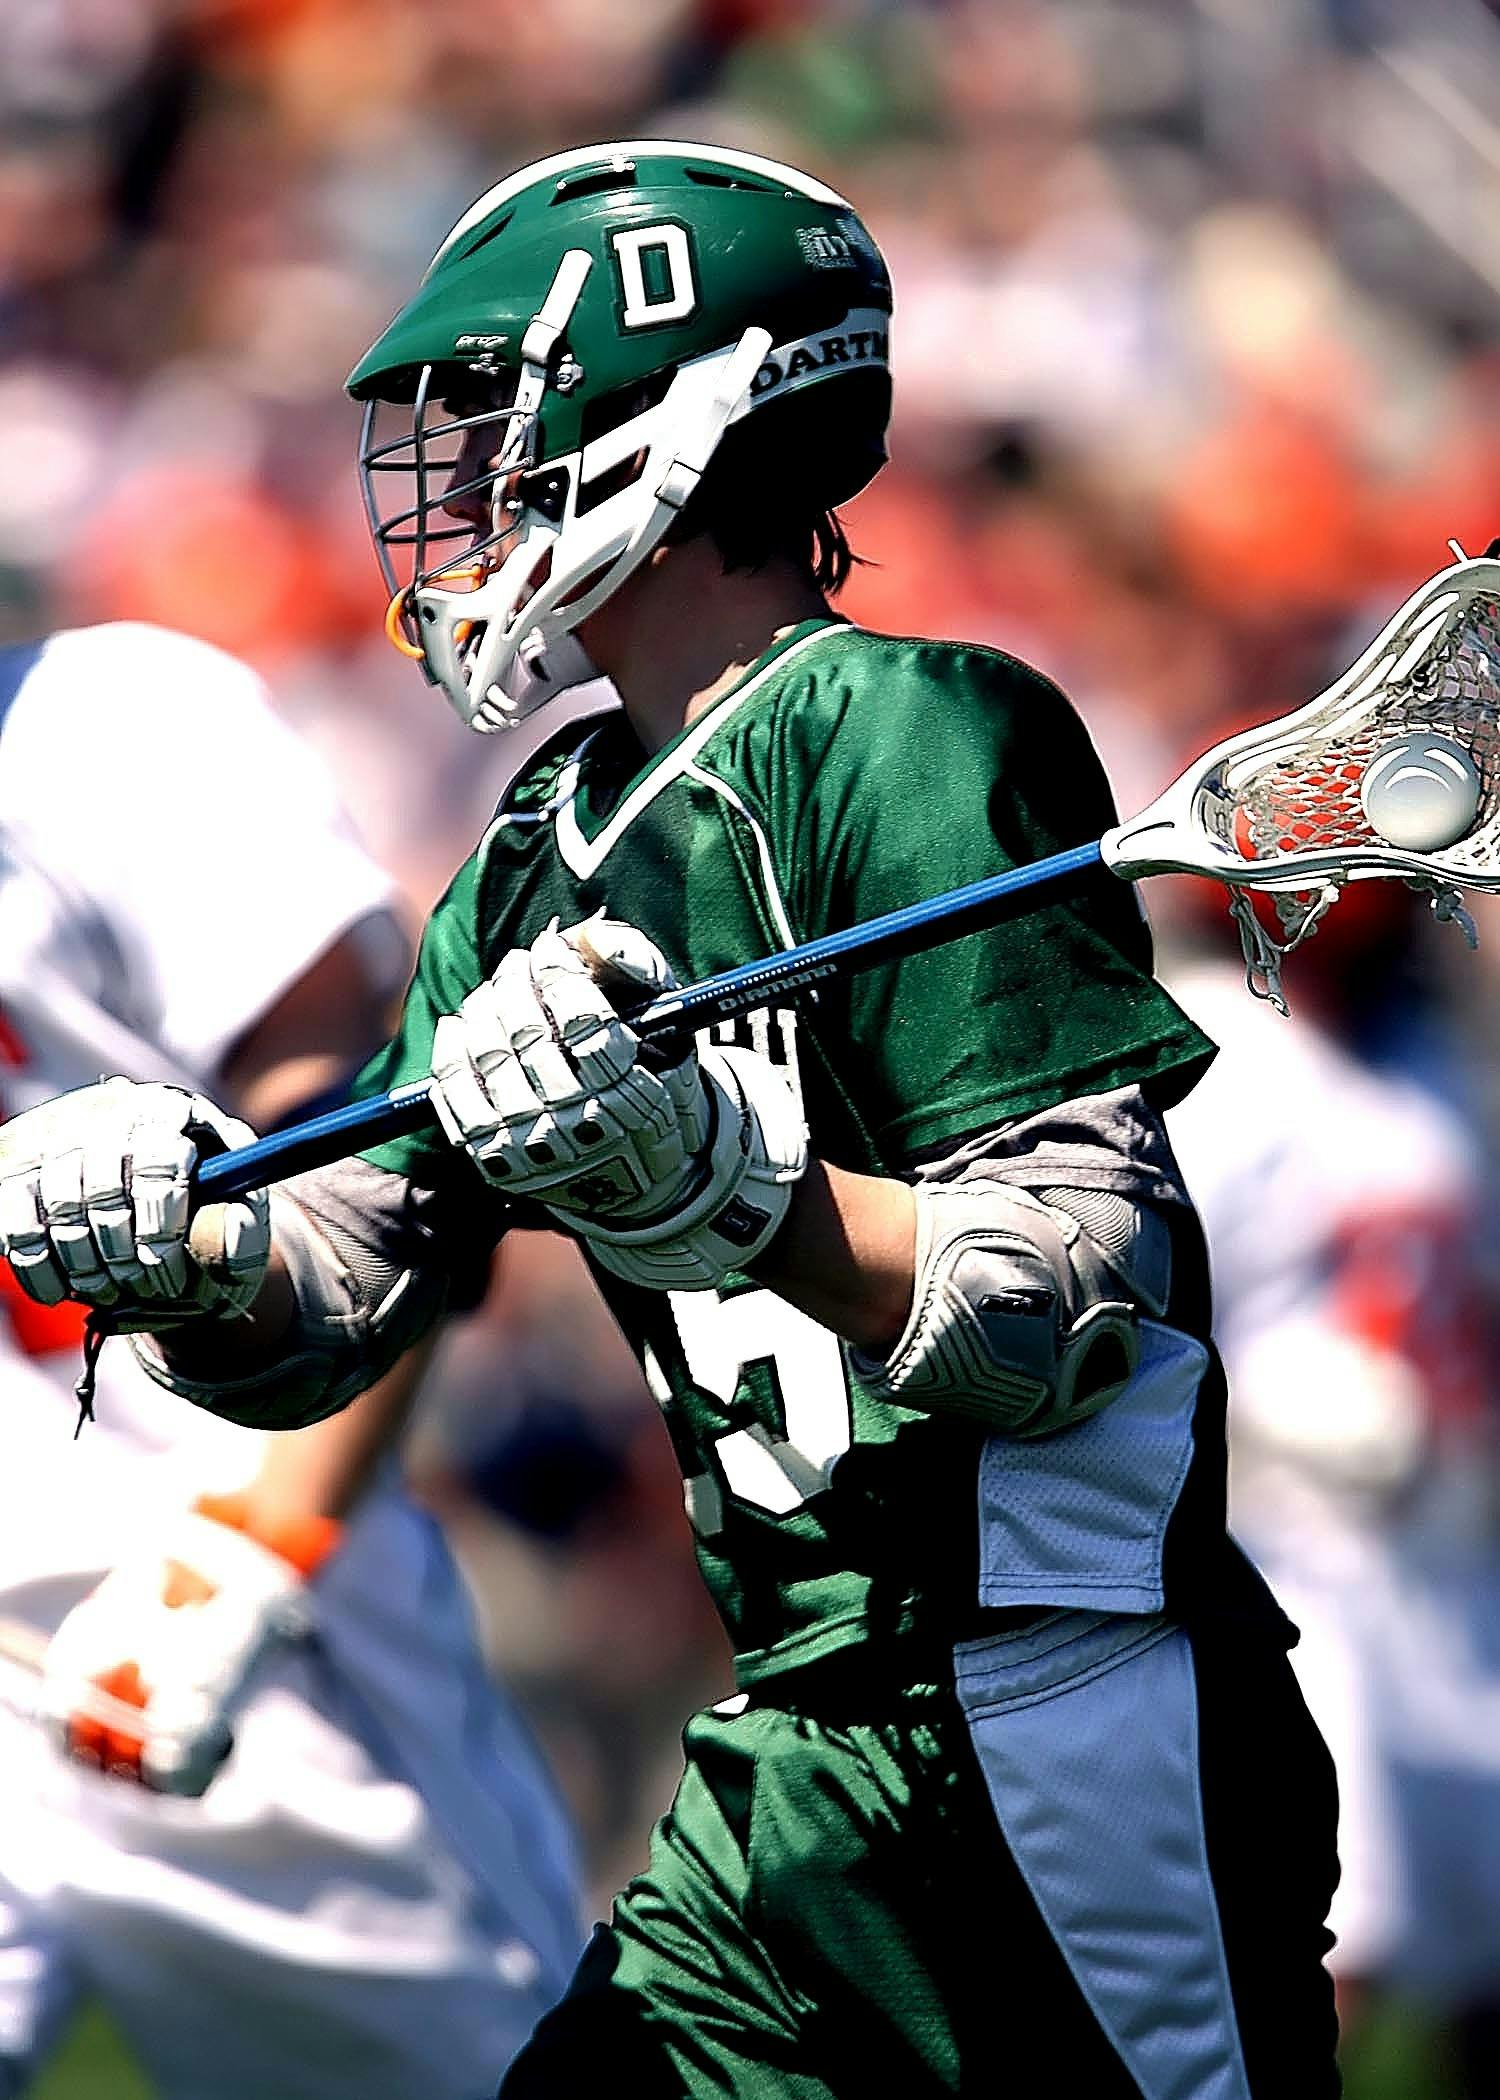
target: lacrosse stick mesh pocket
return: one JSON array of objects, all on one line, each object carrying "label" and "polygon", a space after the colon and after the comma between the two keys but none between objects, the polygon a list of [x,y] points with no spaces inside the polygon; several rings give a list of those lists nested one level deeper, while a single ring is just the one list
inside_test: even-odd
[{"label": "lacrosse stick mesh pocket", "polygon": [[1349,875],[1360,873],[1360,857],[1371,855],[1370,873],[1392,872],[1373,865],[1374,855],[1389,859],[1389,845],[1365,814],[1360,788],[1373,761],[1394,739],[1409,732],[1433,732],[1461,746],[1477,769],[1481,784],[1479,812],[1468,834],[1433,858],[1448,881],[1500,876],[1500,589],[1490,586],[1460,595],[1410,670],[1402,671],[1402,635],[1394,636],[1375,669],[1342,684],[1314,709],[1307,709],[1274,741],[1224,754],[1203,781],[1197,814],[1207,831],[1248,863],[1271,862],[1297,853],[1352,851]]}]

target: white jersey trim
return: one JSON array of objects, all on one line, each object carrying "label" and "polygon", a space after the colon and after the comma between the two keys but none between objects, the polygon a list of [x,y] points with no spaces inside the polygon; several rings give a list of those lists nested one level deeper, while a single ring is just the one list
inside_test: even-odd
[{"label": "white jersey trim", "polygon": [[592,842],[585,837],[574,807],[581,763],[593,738],[587,739],[574,754],[559,783],[555,827],[559,852],[571,872],[581,880],[593,876],[632,822],[666,786],[693,769],[700,751],[718,728],[771,679],[811,647],[833,633],[844,635],[851,631],[847,622],[837,621],[817,629],[780,651],[770,662],[705,712],[676,746],[625,799]]},{"label": "white jersey trim", "polygon": [[750,828],[754,837],[770,907],[783,948],[790,949],[797,944],[775,872],[768,839],[763,827],[731,786],[703,767],[694,764],[686,768],[686,775],[715,791],[732,806]]}]

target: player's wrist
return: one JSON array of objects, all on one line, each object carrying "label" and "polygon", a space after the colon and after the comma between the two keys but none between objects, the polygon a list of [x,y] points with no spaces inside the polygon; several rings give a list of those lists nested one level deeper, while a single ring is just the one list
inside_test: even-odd
[{"label": "player's wrist", "polygon": [[916,1199],[911,1185],[891,1177],[861,1173],[814,1158],[797,1184],[783,1225],[753,1266],[755,1279],[802,1309],[866,1357],[883,1363],[898,1343],[912,1312],[915,1281]]},{"label": "player's wrist", "polygon": [[280,1250],[273,1243],[268,1262],[248,1303],[233,1308],[226,1304],[153,1331],[145,1346],[181,1376],[196,1382],[245,1377],[278,1360],[297,1317],[297,1300],[294,1284]]}]

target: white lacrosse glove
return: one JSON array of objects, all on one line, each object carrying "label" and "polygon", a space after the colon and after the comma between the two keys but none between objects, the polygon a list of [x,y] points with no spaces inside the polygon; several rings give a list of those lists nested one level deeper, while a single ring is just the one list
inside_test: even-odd
[{"label": "white lacrosse glove", "polygon": [[537,1200],[586,1242],[601,1265],[633,1283],[656,1289],[706,1289],[753,1259],[777,1232],[807,1159],[806,1131],[790,1088],[770,1061],[748,1050],[709,1045],[660,1073],[642,1059],[642,1041],[617,1012],[604,985],[632,1004],[668,990],[675,981],[662,953],[636,928],[599,916],[565,933],[549,928],[526,949],[514,950],[434,1033],[433,1103],[449,1139],[465,1148],[489,1183],[508,1194]]},{"label": "white lacrosse glove", "polygon": [[191,1317],[239,1312],[254,1300],[270,1251],[269,1204],[264,1190],[190,1214],[191,1173],[198,1159],[253,1140],[254,1132],[204,1098],[172,1086],[112,1078],[55,1098],[6,1124],[0,1134],[0,1250],[24,1293],[45,1306],[70,1298],[108,1311],[110,1328],[127,1333],[167,1328]]},{"label": "white lacrosse glove", "polygon": [[[260,1537],[247,1530],[243,1496],[203,1497],[174,1524],[158,1548],[113,1570],[62,1622],[47,1649],[43,1667],[41,1713],[62,1748],[78,1761],[154,1791],[195,1798],[206,1790],[232,1747],[232,1715],[254,1667],[273,1643],[306,1632],[311,1619],[305,1583],[338,1545],[342,1529],[334,1519],[302,1518]],[[101,1720],[99,1693],[111,1720]]]}]

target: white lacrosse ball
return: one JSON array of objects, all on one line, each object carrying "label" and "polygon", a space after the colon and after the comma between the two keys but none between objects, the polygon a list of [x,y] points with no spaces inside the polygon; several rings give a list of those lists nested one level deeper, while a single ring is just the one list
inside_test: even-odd
[{"label": "white lacrosse ball", "polygon": [[1395,739],[1376,754],[1361,781],[1360,800],[1367,820],[1386,842],[1395,847],[1416,853],[1432,853],[1458,842],[1474,827],[1484,793],[1480,773],[1470,755],[1454,740],[1438,733],[1415,731]]}]

